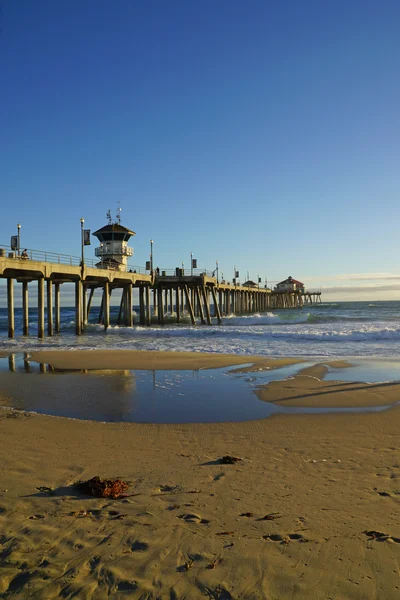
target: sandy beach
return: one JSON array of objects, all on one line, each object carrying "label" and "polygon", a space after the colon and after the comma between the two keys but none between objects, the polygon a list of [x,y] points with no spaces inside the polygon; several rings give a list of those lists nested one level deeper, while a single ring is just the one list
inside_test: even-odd
[{"label": "sandy beach", "polygon": [[[382,412],[358,414],[280,415],[257,421],[234,423],[167,425],[89,422],[37,415],[4,409],[0,411],[1,445],[0,511],[1,597],[46,599],[61,598],[167,600],[207,598],[225,600],[338,599],[389,600],[400,597],[400,527],[398,516],[400,493],[399,407],[395,406]],[[397,384],[365,385],[321,380],[325,366],[308,368],[290,380],[275,382],[259,392],[261,400],[305,406],[387,406],[398,401]],[[31,358],[61,369],[142,368],[208,368],[252,362],[255,368],[277,368],[294,361],[232,356],[169,353],[83,352],[39,352]],[[130,483],[128,497],[120,499],[91,498],[76,491],[75,482],[95,477],[120,477]],[[221,464],[220,459],[227,454],[242,459],[234,464]]]}]

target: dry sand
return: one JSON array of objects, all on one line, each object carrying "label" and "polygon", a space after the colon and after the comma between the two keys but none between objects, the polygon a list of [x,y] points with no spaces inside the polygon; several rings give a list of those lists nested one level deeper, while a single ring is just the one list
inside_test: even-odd
[{"label": "dry sand", "polygon": [[[171,425],[107,424],[33,415],[6,410],[0,411],[1,445],[0,514],[1,598],[67,599],[198,599],[243,600],[322,599],[392,600],[400,598],[400,523],[398,518],[400,494],[400,452],[398,445],[400,410],[396,407],[380,413],[370,414],[285,415],[247,423]],[[95,476],[121,477],[131,482],[130,497],[120,500],[93,499],[77,493],[72,483]],[[329,390],[308,375],[291,380],[292,396],[322,393],[318,403],[340,403],[344,394],[366,395],[366,390]],[[386,394],[393,400],[394,391],[387,388],[368,389],[369,399],[375,395],[377,405]],[[274,394],[279,401],[288,395],[285,381],[274,385]],[[218,459],[227,454],[243,459],[232,466],[220,464]],[[364,533],[373,531],[387,535],[378,537]]]}]

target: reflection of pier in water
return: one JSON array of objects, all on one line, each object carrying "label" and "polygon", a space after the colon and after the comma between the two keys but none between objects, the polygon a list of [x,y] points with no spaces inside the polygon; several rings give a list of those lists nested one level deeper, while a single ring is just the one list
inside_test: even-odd
[{"label": "reflection of pier in water", "polygon": [[[3,370],[0,374],[1,390],[6,398],[13,398],[12,407],[18,410],[33,411],[48,414],[62,414],[64,407],[72,406],[69,416],[74,417],[74,406],[78,408],[76,418],[92,420],[98,412],[103,414],[105,420],[116,421],[127,421],[135,405],[136,385],[136,376],[134,371],[126,370],[117,370],[57,369],[50,364],[31,361],[28,353],[22,354],[12,354],[1,360],[8,361],[8,374]],[[29,385],[27,387],[25,377],[29,373]],[[19,374],[23,377],[14,378],[12,374]],[[8,401],[6,405],[12,405]]]}]

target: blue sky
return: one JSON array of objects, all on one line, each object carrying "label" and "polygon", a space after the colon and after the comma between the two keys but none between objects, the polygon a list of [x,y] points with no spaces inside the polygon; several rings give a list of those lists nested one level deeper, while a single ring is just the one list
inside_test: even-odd
[{"label": "blue sky", "polygon": [[[80,255],[80,216],[92,231],[106,224],[105,211],[122,206],[122,223],[136,231],[134,264],[143,266],[149,257],[150,239],[154,239],[154,263],[165,269],[189,263],[191,251],[202,268],[213,269],[217,259],[226,278],[231,278],[234,264],[245,275],[276,281],[292,275],[313,288],[323,287],[327,299],[400,299],[400,271],[398,263],[400,168],[400,42],[398,33],[400,5],[397,1],[346,0],[324,1],[211,0],[189,1],[72,0],[65,2],[22,0],[3,0],[0,16],[0,195],[1,201],[0,244],[8,244],[19,220],[23,247]],[[94,244],[87,251],[88,258],[94,256]]]}]

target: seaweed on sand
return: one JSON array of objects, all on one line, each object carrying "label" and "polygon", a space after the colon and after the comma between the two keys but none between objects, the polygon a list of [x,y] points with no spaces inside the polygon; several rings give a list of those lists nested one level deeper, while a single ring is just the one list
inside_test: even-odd
[{"label": "seaweed on sand", "polygon": [[95,497],[103,497],[115,499],[125,497],[125,493],[129,487],[128,483],[119,479],[101,479],[98,475],[89,480],[78,483],[74,486],[82,492]]}]

